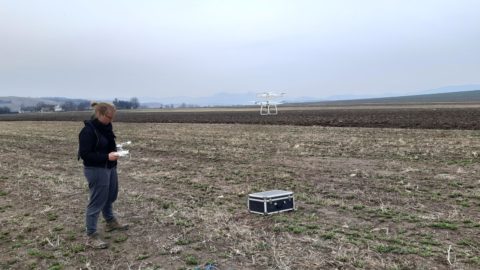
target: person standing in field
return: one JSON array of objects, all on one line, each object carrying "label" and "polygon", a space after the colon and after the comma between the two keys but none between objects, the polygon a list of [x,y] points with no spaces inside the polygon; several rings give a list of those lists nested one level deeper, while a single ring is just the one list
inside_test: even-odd
[{"label": "person standing in field", "polygon": [[90,194],[89,201],[86,211],[86,230],[87,238],[86,245],[90,247],[99,249],[108,247],[108,243],[102,240],[97,231],[97,222],[101,211],[106,222],[105,231],[107,232],[115,230],[128,230],[128,225],[119,223],[113,212],[113,206],[118,194],[118,186],[117,161],[119,157],[116,148],[115,135],[112,128],[112,121],[116,112],[114,105],[107,103],[92,103],[95,112],[91,120],[84,121],[85,125],[79,134],[79,149],[78,156],[83,160],[84,170],[84,174],[87,180]]}]

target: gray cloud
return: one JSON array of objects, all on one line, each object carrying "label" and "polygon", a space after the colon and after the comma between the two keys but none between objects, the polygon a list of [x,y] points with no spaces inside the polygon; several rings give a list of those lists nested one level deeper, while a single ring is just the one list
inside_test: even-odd
[{"label": "gray cloud", "polygon": [[96,98],[140,96],[199,96],[222,92],[242,92],[270,90],[290,91],[297,95],[322,97],[334,94],[358,94],[403,93],[455,84],[478,83],[480,34],[478,30],[480,1],[352,1],[335,1],[178,1],[167,3],[160,1],[46,1],[28,4],[24,1],[3,1],[0,15],[0,95],[41,96],[62,96]]}]

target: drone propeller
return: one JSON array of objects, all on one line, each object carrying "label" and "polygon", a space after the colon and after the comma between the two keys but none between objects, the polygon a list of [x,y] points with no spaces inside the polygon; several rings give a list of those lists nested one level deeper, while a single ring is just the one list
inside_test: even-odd
[{"label": "drone propeller", "polygon": [[257,98],[261,98],[269,100],[271,99],[275,99],[281,97],[282,97],[286,94],[285,93],[267,92],[262,92],[264,93],[259,93],[255,96],[257,96]]}]

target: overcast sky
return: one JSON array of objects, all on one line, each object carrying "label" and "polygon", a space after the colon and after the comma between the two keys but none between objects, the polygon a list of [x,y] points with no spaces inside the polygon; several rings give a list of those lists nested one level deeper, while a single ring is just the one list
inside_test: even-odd
[{"label": "overcast sky", "polygon": [[116,97],[137,97],[206,96],[220,92],[237,93],[271,91],[286,92],[290,97],[309,96],[321,98],[334,95],[361,95],[400,94],[446,86],[480,83],[480,1],[476,0],[274,0],[270,1],[254,0],[177,0],[173,1],[149,0],[57,0],[0,0],[0,96],[58,96],[97,99],[110,99]]}]

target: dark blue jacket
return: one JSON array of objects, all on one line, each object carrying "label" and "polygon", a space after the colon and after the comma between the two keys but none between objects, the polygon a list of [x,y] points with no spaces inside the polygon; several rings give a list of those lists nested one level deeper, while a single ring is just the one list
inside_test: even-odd
[{"label": "dark blue jacket", "polygon": [[91,167],[113,168],[117,165],[117,161],[108,161],[108,154],[117,150],[116,147],[115,136],[112,130],[112,124],[104,125],[96,119],[93,120],[88,120],[84,121],[85,125],[79,134],[79,148],[78,155],[83,161],[84,166]]}]

